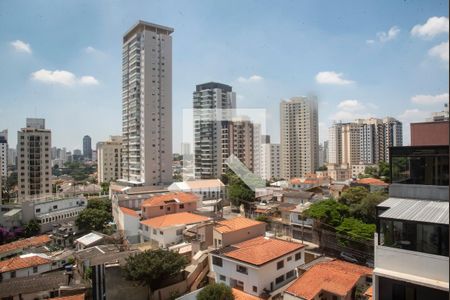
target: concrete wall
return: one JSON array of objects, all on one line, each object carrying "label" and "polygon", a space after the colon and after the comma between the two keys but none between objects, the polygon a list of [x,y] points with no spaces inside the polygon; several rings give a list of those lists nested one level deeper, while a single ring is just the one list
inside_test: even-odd
[{"label": "concrete wall", "polygon": [[[142,207],[142,216],[146,219],[152,218],[168,214],[183,212],[192,212],[196,210],[197,208],[197,203],[195,202],[190,202],[188,203],[177,203],[159,206],[152,206]],[[180,208],[180,205],[184,205],[184,208]]]},{"label": "concrete wall", "polygon": [[123,272],[120,266],[115,267],[109,267],[105,268],[105,283],[106,299],[111,300],[121,300],[125,299],[142,300],[147,300],[149,291],[147,287],[138,285],[137,283],[131,281],[125,280],[123,276]]},{"label": "concrete wall", "polygon": [[403,184],[391,184],[389,188],[389,196],[392,197],[402,198],[421,199],[425,200],[448,201],[449,199],[449,187],[447,186],[420,185]]},{"label": "concrete wall", "polygon": [[[223,247],[241,242],[260,236],[264,236],[266,228],[266,223],[261,223],[263,224],[258,224],[250,227],[235,231],[223,233],[223,234],[213,229],[213,244],[217,240],[217,246]],[[221,240],[221,245],[218,241]]]},{"label": "concrete wall", "polygon": [[[51,264],[45,264],[43,265],[38,266],[38,269],[36,273],[33,272],[33,267],[29,268],[20,269],[15,271],[16,272],[16,276],[14,277],[19,278],[32,276],[53,270]],[[6,273],[2,273],[2,280],[6,280],[11,279],[11,272],[4,272]],[[56,265],[55,268],[57,267]]]},{"label": "concrete wall", "polygon": [[447,120],[442,122],[434,122],[412,123],[410,124],[411,136],[411,146],[439,145],[449,145],[449,124]]}]

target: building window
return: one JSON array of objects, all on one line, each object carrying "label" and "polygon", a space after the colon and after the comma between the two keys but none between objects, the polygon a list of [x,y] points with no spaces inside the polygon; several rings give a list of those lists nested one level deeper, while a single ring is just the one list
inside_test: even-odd
[{"label": "building window", "polygon": [[278,270],[284,267],[284,261],[282,261],[284,260],[277,262],[277,270]]},{"label": "building window", "polygon": [[160,206],[161,211],[164,207],[162,206]]},{"label": "building window", "polygon": [[255,286],[252,287],[253,292],[257,293],[258,292],[258,288]]},{"label": "building window", "polygon": [[153,234],[156,235],[157,235],[157,230],[155,229],[153,229]]},{"label": "building window", "polygon": [[16,276],[16,271],[12,271],[10,274],[11,279],[12,278],[15,278]]},{"label": "building window", "polygon": [[220,277],[220,281],[226,281],[226,276],[222,275],[218,276]]},{"label": "building window", "polygon": [[248,273],[248,271],[246,267],[240,265],[236,265],[236,271],[240,273],[245,274],[247,275]]},{"label": "building window", "polygon": [[184,204],[180,204],[179,207],[180,209],[184,209]]},{"label": "building window", "polygon": [[160,231],[160,235],[163,235],[164,234],[163,231]]},{"label": "building window", "polygon": [[219,266],[221,267],[223,266],[223,262],[222,258],[215,256],[214,257],[213,255],[212,260],[213,265]]},{"label": "building window", "polygon": [[33,273],[37,273],[38,272],[38,268],[39,267],[35,266],[33,268]]},{"label": "building window", "polygon": [[277,285],[283,282],[284,280],[284,275],[280,275],[282,276],[277,277],[275,281],[276,286]]},{"label": "building window", "polygon": [[292,270],[286,273],[286,279],[292,278],[295,274],[295,272],[296,271]]},{"label": "building window", "polygon": [[183,234],[183,229],[179,229],[176,231],[176,235],[179,236]]},{"label": "building window", "polygon": [[291,261],[292,260],[292,256],[289,256],[287,259],[287,261]]},{"label": "building window", "polygon": [[303,253],[299,252],[295,254],[295,261],[297,261],[301,259],[302,258],[302,254]]},{"label": "building window", "polygon": [[38,213],[40,213],[41,209],[40,208],[36,208],[35,212]]}]

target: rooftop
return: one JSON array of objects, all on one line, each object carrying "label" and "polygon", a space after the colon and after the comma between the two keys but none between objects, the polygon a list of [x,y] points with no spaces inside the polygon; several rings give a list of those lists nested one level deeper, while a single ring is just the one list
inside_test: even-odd
[{"label": "rooftop", "polygon": [[166,34],[168,35],[174,32],[174,29],[172,28],[156,24],[140,20],[135,24],[125,33],[123,38],[124,42],[130,38],[135,33],[140,30],[154,30],[161,31]]},{"label": "rooftop", "polygon": [[272,238],[261,237],[258,237],[218,250],[218,253],[222,253],[226,257],[234,259],[258,266],[262,265],[295,251],[304,248],[303,244],[291,242]]},{"label": "rooftop", "polygon": [[309,300],[315,298],[322,290],[339,296],[344,297],[350,292],[358,281],[363,276],[367,276],[372,274],[372,269],[339,260],[332,260],[334,261],[320,263],[313,266],[294,282],[286,291],[286,293]]},{"label": "rooftop", "polygon": [[119,208],[122,212],[123,213],[127,215],[135,217],[139,217],[139,213],[137,211],[124,207],[119,206]]},{"label": "rooftop", "polygon": [[263,299],[246,293],[237,289],[233,288],[232,287],[232,292],[234,296],[234,300],[260,300]]},{"label": "rooftop", "polygon": [[385,187],[390,185],[389,184],[379,179],[373,178],[361,178],[363,179],[358,179],[356,182],[359,184],[364,184],[377,186],[381,186]]},{"label": "rooftop", "polygon": [[25,249],[33,247],[45,245],[51,241],[49,235],[39,235],[41,236],[37,236],[24,239],[16,241],[2,245],[0,245],[0,254],[9,252],[11,251]]},{"label": "rooftop", "polygon": [[54,298],[50,298],[50,299],[57,300],[84,300],[85,298],[85,294],[84,293],[80,294],[67,296],[58,297]]},{"label": "rooftop", "polygon": [[248,218],[242,217],[237,217],[235,218],[217,222],[217,224],[214,229],[220,233],[224,233],[231,232],[239,230],[257,225],[263,224],[263,222],[256,221]]},{"label": "rooftop", "polygon": [[191,224],[198,223],[210,220],[210,218],[191,213],[185,212],[170,214],[149,219],[140,222],[140,223],[148,226],[154,228],[159,228],[170,227],[178,225],[186,225]]},{"label": "rooftop", "polygon": [[413,199],[393,198],[389,198],[377,206],[379,207],[389,208],[378,216],[382,218],[410,221],[440,224],[448,225],[449,221],[449,202]]},{"label": "rooftop", "polygon": [[6,260],[0,261],[0,273],[3,273],[21,269],[28,268],[45,264],[49,264],[53,261],[45,256],[47,255],[29,254],[11,258]]},{"label": "rooftop", "polygon": [[204,180],[198,180],[190,181],[176,182],[172,184],[176,185],[179,188],[183,190],[192,189],[213,188],[220,188],[225,186],[220,179],[206,179]]},{"label": "rooftop", "polygon": [[84,245],[87,246],[96,242],[104,238],[104,236],[98,233],[92,232],[90,233],[85,235],[75,240],[75,241]]},{"label": "rooftop", "polygon": [[199,200],[198,196],[192,193],[178,192],[172,192],[167,194],[157,195],[149,198],[142,203],[142,206],[159,206],[164,205],[169,202],[174,201],[180,203],[182,203],[195,202]]}]

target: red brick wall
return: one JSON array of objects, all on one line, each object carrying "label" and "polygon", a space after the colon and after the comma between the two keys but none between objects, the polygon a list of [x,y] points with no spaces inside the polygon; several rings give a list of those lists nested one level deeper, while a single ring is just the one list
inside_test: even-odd
[{"label": "red brick wall", "polygon": [[440,122],[434,122],[412,123],[410,124],[411,134],[411,146],[439,145],[449,145],[449,122],[445,121]]}]

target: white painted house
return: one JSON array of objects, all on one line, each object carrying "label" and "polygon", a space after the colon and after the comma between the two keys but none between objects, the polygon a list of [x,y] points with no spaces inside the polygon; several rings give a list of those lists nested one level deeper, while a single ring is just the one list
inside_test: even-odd
[{"label": "white painted house", "polygon": [[1,280],[8,280],[14,278],[28,277],[50,271],[51,270],[59,268],[58,264],[45,254],[38,254],[30,253],[8,259],[6,260],[0,261],[0,276]]},{"label": "white painted house", "polygon": [[273,238],[261,237],[257,237],[252,239],[220,249],[214,251],[210,253],[210,268],[215,275],[215,279],[216,283],[223,283],[233,288],[239,289],[246,293],[256,296],[270,297],[274,296],[274,292],[293,280],[297,278],[297,267],[304,264],[304,245],[299,243],[290,242]]},{"label": "white painted house", "polygon": [[118,230],[122,232],[127,240],[131,243],[138,243],[139,239],[139,231],[141,215],[140,211],[138,211],[124,207],[119,207],[117,217],[115,219],[117,226]]},{"label": "white painted house", "polygon": [[183,241],[183,231],[192,225],[209,221],[210,218],[187,212],[182,212],[180,213],[170,214],[148,219],[140,222],[141,226],[140,232],[141,242],[149,241],[156,246],[163,248],[168,248],[168,247],[179,243]]}]

